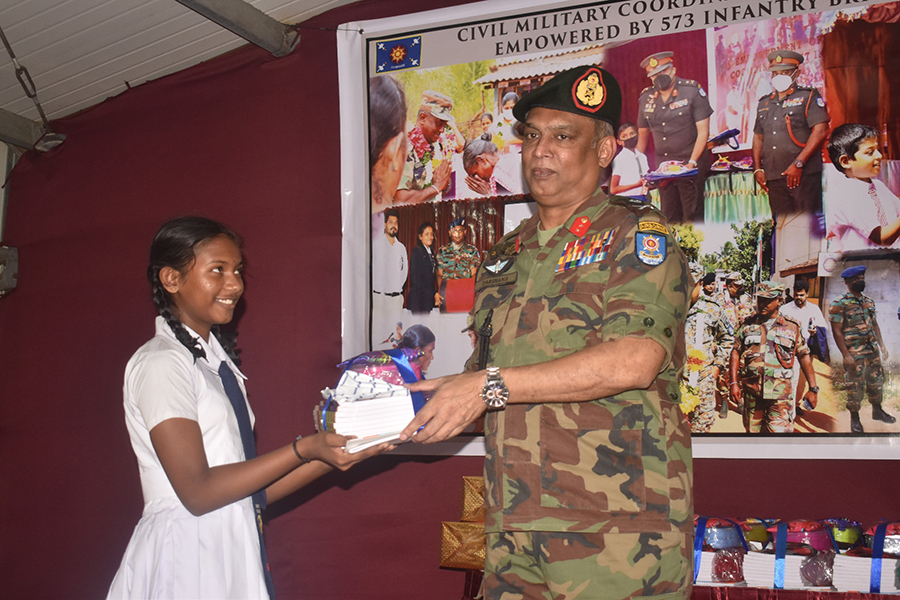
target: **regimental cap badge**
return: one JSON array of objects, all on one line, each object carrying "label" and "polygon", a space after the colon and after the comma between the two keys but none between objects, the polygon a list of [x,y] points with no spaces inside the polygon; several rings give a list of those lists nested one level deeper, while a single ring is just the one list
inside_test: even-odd
[{"label": "regimental cap badge", "polygon": [[590,68],[582,77],[577,80],[572,89],[574,101],[579,108],[592,112],[595,112],[601,108],[606,99],[606,92],[601,71],[596,68]]},{"label": "regimental cap badge", "polygon": [[621,114],[622,94],[618,83],[610,73],[595,65],[586,65],[563,71],[540,87],[528,92],[516,104],[512,112],[516,119],[524,123],[530,110],[538,107],[567,112],[606,121],[617,129]]},{"label": "regimental cap badge", "polygon": [[769,53],[767,57],[769,64],[768,71],[782,71],[791,70],[798,67],[804,62],[804,56],[796,52],[788,50],[776,50]]},{"label": "regimental cap badge", "polygon": [[650,58],[649,63],[648,63],[651,68],[655,68],[658,66],[659,62],[655,57],[651,57],[653,58]]}]

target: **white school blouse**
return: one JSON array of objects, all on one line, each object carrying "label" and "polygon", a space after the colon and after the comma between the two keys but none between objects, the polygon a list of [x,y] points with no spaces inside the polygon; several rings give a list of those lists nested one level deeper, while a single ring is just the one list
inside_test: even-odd
[{"label": "white school blouse", "polygon": [[[262,566],[253,505],[249,497],[198,517],[191,514],[178,499],[153,448],[149,433],[152,428],[166,419],[183,417],[199,423],[210,467],[245,460],[237,421],[218,374],[219,365],[224,359],[235,373],[246,399],[243,375],[230,360],[217,340],[211,335],[209,344],[199,339],[208,359],[197,359],[178,341],[162,317],[156,317],[156,335],[133,355],[125,369],[124,404],[128,431],[138,463],[144,499],[144,509],[109,591],[108,598],[223,599],[268,598]],[[252,425],[255,418],[247,405]]]}]

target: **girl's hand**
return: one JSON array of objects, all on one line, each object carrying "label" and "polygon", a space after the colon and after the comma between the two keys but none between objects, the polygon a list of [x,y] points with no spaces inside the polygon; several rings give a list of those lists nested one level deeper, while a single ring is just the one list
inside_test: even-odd
[{"label": "girl's hand", "polygon": [[393,448],[392,444],[386,443],[366,449],[356,453],[348,453],[343,449],[350,437],[327,432],[303,437],[313,442],[309,458],[320,460],[339,470],[346,471],[355,464],[365,459]]}]

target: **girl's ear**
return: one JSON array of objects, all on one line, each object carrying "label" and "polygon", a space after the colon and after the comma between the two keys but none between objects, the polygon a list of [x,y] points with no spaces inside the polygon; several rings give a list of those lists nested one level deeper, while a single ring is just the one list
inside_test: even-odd
[{"label": "girl's ear", "polygon": [[163,267],[159,273],[159,279],[165,290],[171,294],[177,293],[180,287],[181,279],[181,275],[178,271],[171,267]]}]

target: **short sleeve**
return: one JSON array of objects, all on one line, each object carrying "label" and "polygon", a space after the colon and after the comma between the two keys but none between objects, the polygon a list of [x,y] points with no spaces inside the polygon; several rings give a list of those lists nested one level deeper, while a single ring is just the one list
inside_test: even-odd
[{"label": "short sleeve", "polygon": [[609,281],[603,300],[602,341],[606,342],[626,337],[652,338],[665,349],[668,363],[673,355],[677,339],[684,334],[681,330],[689,305],[688,274],[687,261],[668,229],[660,220],[658,213],[645,211],[640,222],[633,212],[625,219],[614,243]]},{"label": "short sleeve", "polygon": [[808,125],[811,127],[821,123],[827,123],[829,118],[824,100],[816,89],[812,89],[806,117]]},{"label": "short sleeve", "polygon": [[648,128],[649,124],[647,120],[646,115],[643,109],[647,99],[642,95],[639,99],[639,103],[637,121],[637,128]]},{"label": "short sleeve", "polygon": [[761,136],[764,132],[761,119],[761,114],[760,107],[762,103],[758,103],[755,121],[754,124],[753,133]]},{"label": "short sleeve", "polygon": [[175,350],[168,350],[140,355],[132,365],[127,376],[126,385],[132,392],[134,400],[149,431],[164,420],[172,418],[182,418],[198,421],[198,398],[194,382],[194,367],[191,363],[191,358],[180,354]]},{"label": "short sleeve", "polygon": [[701,121],[711,116],[714,112],[709,102],[708,96],[701,86],[698,83],[696,92],[698,92],[692,103],[692,112],[695,123]]},{"label": "short sleeve", "polygon": [[843,320],[843,310],[840,302],[836,300],[830,306],[828,319],[833,323],[837,324],[841,324]]}]

